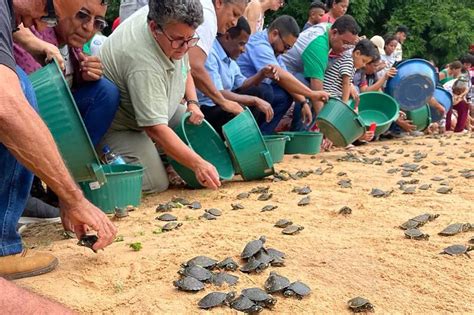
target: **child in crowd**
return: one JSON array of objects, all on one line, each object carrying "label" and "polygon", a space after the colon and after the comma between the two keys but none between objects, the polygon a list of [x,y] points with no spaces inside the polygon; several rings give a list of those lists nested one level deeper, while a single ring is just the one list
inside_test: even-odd
[{"label": "child in crowd", "polygon": [[327,11],[325,4],[320,1],[315,1],[310,4],[310,7],[308,11],[308,19],[306,23],[303,28],[303,31],[312,26],[321,23],[322,18],[325,14]]},{"label": "child in crowd", "polygon": [[447,66],[447,67],[439,73],[439,83],[443,85],[449,81],[456,79],[460,76],[463,66],[461,62],[459,61],[455,61],[451,63]]},{"label": "child in crowd", "polygon": [[264,20],[266,11],[270,10],[275,11],[281,8],[284,4],[284,0],[253,0],[248,3],[243,15],[247,20],[250,26],[252,34],[258,32],[262,31],[264,28]]},{"label": "child in crowd", "polygon": [[347,10],[349,6],[349,0],[327,0],[326,3],[326,7],[328,8],[329,12],[326,13],[322,18],[320,22],[321,23],[325,22],[329,23],[333,23],[337,20],[336,19],[346,14]]},{"label": "child in crowd", "polygon": [[464,78],[460,78],[453,83],[452,90],[453,102],[453,106],[450,111],[448,111],[446,119],[446,130],[448,131],[452,130],[453,120],[453,111],[457,111],[457,117],[454,129],[454,132],[463,132],[467,125],[469,114],[469,108],[470,106],[466,99],[469,89],[469,82]]},{"label": "child in crowd", "polygon": [[391,68],[392,68],[395,62],[396,62],[395,55],[394,53],[398,44],[398,40],[397,39],[394,35],[390,35],[385,38],[384,48],[384,52],[381,56],[382,64],[381,62],[380,68],[382,68],[380,71],[379,76],[384,76],[387,71]]},{"label": "child in crowd", "polygon": [[354,76],[353,83],[355,87],[359,92],[359,93],[373,91],[382,91],[383,88],[388,79],[395,76],[397,73],[397,69],[393,67],[388,70],[383,76],[379,76],[377,70],[381,63],[380,56],[378,59],[374,59],[373,61],[369,63],[362,69],[357,70]]}]

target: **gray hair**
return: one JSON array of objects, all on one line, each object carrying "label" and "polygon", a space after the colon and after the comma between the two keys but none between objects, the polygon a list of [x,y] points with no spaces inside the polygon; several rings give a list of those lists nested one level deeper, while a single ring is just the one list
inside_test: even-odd
[{"label": "gray hair", "polygon": [[149,6],[148,21],[152,20],[160,26],[163,27],[169,23],[176,22],[186,24],[195,29],[203,22],[203,8],[199,0],[149,0]]}]

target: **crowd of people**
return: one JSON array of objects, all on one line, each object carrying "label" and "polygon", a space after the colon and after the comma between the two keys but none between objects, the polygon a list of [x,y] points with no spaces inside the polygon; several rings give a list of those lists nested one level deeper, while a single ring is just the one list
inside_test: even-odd
[{"label": "crowd of people", "polygon": [[[108,26],[105,19],[107,0],[30,0],[0,0],[0,70],[2,78],[0,117],[0,219],[3,227],[0,231],[0,288],[7,288],[33,303],[41,300],[1,279],[16,279],[50,272],[59,262],[49,253],[33,252],[23,249],[17,225],[20,216],[61,217],[64,227],[80,237],[90,229],[97,232],[99,240],[94,246],[95,251],[112,243],[117,230],[105,215],[85,198],[69,173],[46,126],[37,113],[37,102],[28,76],[54,57],[60,64],[93,144],[99,152],[107,145],[128,163],[144,165],[143,191],[148,193],[161,192],[180,180],[166,160],[165,155],[192,170],[202,186],[215,189],[221,185],[216,168],[188,147],[172,130],[188,111],[190,123],[200,125],[205,118],[222,137],[222,126],[246,108],[250,108],[263,135],[283,130],[315,130],[315,118],[330,96],[347,103],[352,99],[358,102],[360,92],[382,91],[388,79],[396,75],[396,63],[403,61],[403,45],[409,34],[408,28],[400,25],[393,34],[365,39],[356,20],[346,13],[350,0],[315,1],[309,5],[307,23],[301,28],[292,16],[283,15],[265,24],[265,12],[280,10],[285,0],[192,0],[121,0],[120,17],[114,22],[112,34],[106,38],[100,33]],[[452,130],[462,132],[472,127],[472,88],[474,56],[472,51],[439,72],[439,83],[453,95],[453,107],[448,113],[433,97],[428,103],[444,117],[426,132]],[[417,129],[402,111],[386,137],[400,137]],[[368,130],[356,143],[360,144],[374,140],[374,132]],[[326,139],[324,149],[332,145]]]}]

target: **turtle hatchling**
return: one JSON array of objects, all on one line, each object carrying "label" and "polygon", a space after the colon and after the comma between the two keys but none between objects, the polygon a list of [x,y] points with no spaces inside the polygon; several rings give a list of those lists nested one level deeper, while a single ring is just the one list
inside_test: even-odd
[{"label": "turtle hatchling", "polygon": [[265,236],[261,236],[259,239],[251,241],[252,242],[247,243],[243,250],[241,254],[241,258],[246,259],[251,257],[261,250],[266,240]]},{"label": "turtle hatchling", "polygon": [[191,277],[192,277],[202,282],[205,282],[210,280],[213,275],[212,274],[209,270],[204,268],[200,266],[194,265],[196,266],[192,266],[181,269],[178,273],[184,276]]},{"label": "turtle hatchling", "polygon": [[259,273],[263,271],[265,269],[269,267],[269,264],[267,263],[263,263],[257,259],[253,257],[250,257],[245,265],[243,265],[239,270],[245,273],[250,273],[254,272]]},{"label": "turtle hatchling", "polygon": [[274,226],[280,228],[286,228],[288,226],[293,224],[293,222],[287,219],[281,219],[277,221]]},{"label": "turtle hatchling", "polygon": [[175,229],[177,229],[183,225],[182,223],[178,223],[178,222],[173,221],[166,224],[162,227],[162,231],[165,232],[171,231]]},{"label": "turtle hatchling", "polygon": [[306,195],[312,192],[311,188],[309,186],[306,186],[302,187],[296,187],[291,191],[294,192],[295,192],[300,195]]},{"label": "turtle hatchling", "polygon": [[243,205],[238,203],[232,203],[231,206],[232,210],[240,210],[245,209]]},{"label": "turtle hatchling", "polygon": [[289,279],[274,272],[270,272],[270,274],[266,281],[265,280],[264,286],[265,290],[269,293],[274,293],[283,291],[285,289],[290,286],[290,282]]},{"label": "turtle hatchling", "polygon": [[452,256],[457,256],[462,255],[464,254],[470,258],[471,258],[468,252],[474,250],[474,246],[457,245],[453,245],[443,249],[443,251],[439,254],[446,254]]},{"label": "turtle hatchling", "polygon": [[241,193],[237,195],[237,199],[240,200],[249,198],[250,194],[246,192],[242,193]]},{"label": "turtle hatchling", "polygon": [[337,184],[342,188],[352,188],[351,180],[349,179],[343,179],[339,181],[338,182]]},{"label": "turtle hatchling", "polygon": [[428,190],[433,186],[430,184],[424,184],[418,187],[420,188],[417,189],[422,190]]},{"label": "turtle hatchling", "polygon": [[188,204],[188,207],[189,209],[196,210],[201,209],[202,207],[201,203],[197,201],[192,202],[189,206]]},{"label": "turtle hatchling", "polygon": [[166,203],[164,204],[160,204],[157,206],[155,211],[158,212],[167,212],[171,211],[174,207],[175,206],[171,203]]},{"label": "turtle hatchling", "polygon": [[339,214],[344,215],[350,215],[352,213],[352,209],[349,207],[345,206],[341,208],[338,212]]},{"label": "turtle hatchling", "polygon": [[284,297],[289,297],[293,296],[299,299],[301,299],[305,296],[309,295],[311,293],[311,289],[304,283],[300,281],[298,281],[291,283],[283,292]]},{"label": "turtle hatchling", "polygon": [[268,192],[270,188],[270,186],[262,187],[264,186],[259,186],[255,188],[254,188],[249,192],[252,194],[259,194],[268,193]]},{"label": "turtle hatchling", "polygon": [[177,217],[173,215],[168,213],[165,213],[156,218],[156,220],[165,221],[177,221]]},{"label": "turtle hatchling", "polygon": [[276,249],[272,248],[267,248],[265,249],[267,253],[268,254],[274,258],[274,259],[279,258],[284,259],[286,255],[282,252]]},{"label": "turtle hatchling", "polygon": [[241,295],[231,302],[230,307],[238,311],[250,314],[254,313],[258,313],[262,311],[263,310],[262,306],[258,305],[247,297],[243,295]]},{"label": "turtle hatchling", "polygon": [[175,197],[174,199],[173,197],[171,201],[174,203],[178,203],[184,206],[186,206],[191,204],[187,199],[180,197]]},{"label": "turtle hatchling", "polygon": [[261,194],[258,198],[259,201],[267,201],[272,198],[273,194],[269,193],[265,193]]},{"label": "turtle hatchling", "polygon": [[298,206],[305,206],[310,204],[310,196],[307,196],[303,198],[298,202]]},{"label": "turtle hatchling", "polygon": [[218,261],[209,257],[205,256],[197,256],[182,264],[182,267],[200,266],[207,269],[211,270],[217,265]]},{"label": "turtle hatchling", "polygon": [[210,214],[214,216],[220,216],[222,215],[222,211],[220,209],[214,208],[209,208],[211,209],[206,209],[205,212]]},{"label": "turtle hatchling", "polygon": [[221,269],[229,271],[234,271],[238,269],[238,265],[231,257],[227,257],[227,258],[218,263],[217,266],[220,270]]},{"label": "turtle hatchling", "polygon": [[250,288],[242,290],[242,294],[257,304],[267,308],[271,308],[272,307],[276,304],[277,301],[278,300],[263,290],[259,288]]},{"label": "turtle hatchling", "polygon": [[207,220],[216,220],[217,218],[216,216],[211,214],[207,212],[204,213],[204,214],[199,217]]},{"label": "turtle hatchling", "polygon": [[263,207],[261,211],[261,212],[265,212],[272,211],[278,208],[278,206],[272,205],[267,205]]},{"label": "turtle hatchling", "polygon": [[87,247],[89,248],[96,253],[97,253],[97,251],[93,249],[93,245],[98,241],[98,237],[95,235],[89,235],[85,234],[87,235],[83,235],[78,242],[77,245]]},{"label": "turtle hatchling", "polygon": [[429,239],[429,235],[422,232],[418,229],[414,228],[415,229],[408,229],[404,231],[405,237],[409,239],[420,240],[427,240]]},{"label": "turtle hatchling", "polygon": [[264,248],[262,248],[258,253],[254,255],[254,258],[258,260],[261,264],[268,265],[275,259],[270,255],[268,254]]},{"label": "turtle hatchling", "polygon": [[435,181],[439,182],[444,180],[444,178],[439,176],[437,176],[430,179],[433,181]]},{"label": "turtle hatchling", "polygon": [[473,237],[468,241],[470,244],[474,244],[474,237]]},{"label": "turtle hatchling", "polygon": [[192,292],[196,292],[201,290],[204,289],[204,284],[200,281],[192,277],[188,276],[173,282],[173,285],[180,290]]},{"label": "turtle hatchling", "polygon": [[446,228],[437,234],[444,236],[449,236],[456,235],[456,234],[469,231],[474,228],[470,223],[455,223],[446,227]]},{"label": "turtle hatchling", "polygon": [[404,229],[417,228],[422,226],[426,223],[435,219],[439,217],[439,214],[434,214],[424,213],[426,214],[419,215],[411,219],[400,225],[400,228]]},{"label": "turtle hatchling", "polygon": [[407,186],[403,187],[403,194],[415,194],[416,190],[416,186],[410,186],[406,187]]},{"label": "turtle hatchling", "polygon": [[386,197],[390,196],[393,191],[394,190],[388,191],[386,192],[382,190],[377,188],[373,188],[370,194],[371,195],[377,198]]},{"label": "turtle hatchling", "polygon": [[453,188],[451,187],[444,186],[439,188],[435,191],[438,193],[443,194],[448,194],[452,192],[453,190]]},{"label": "turtle hatchling", "polygon": [[293,235],[299,233],[302,229],[303,231],[304,227],[299,225],[295,225],[293,224],[288,226],[282,230],[282,233],[288,235]]},{"label": "turtle hatchling", "polygon": [[238,283],[239,277],[235,276],[225,272],[221,272],[214,274],[211,279],[211,283],[217,286],[221,286],[225,283],[226,283],[231,286],[232,286]]},{"label": "turtle hatchling", "polygon": [[225,305],[230,305],[231,301],[235,298],[236,292],[222,293],[224,292],[211,292],[205,296],[198,302],[198,306],[202,309],[210,309],[218,306]]},{"label": "turtle hatchling", "polygon": [[356,297],[348,301],[348,306],[354,313],[365,312],[374,312],[374,306],[366,299],[362,297]]}]

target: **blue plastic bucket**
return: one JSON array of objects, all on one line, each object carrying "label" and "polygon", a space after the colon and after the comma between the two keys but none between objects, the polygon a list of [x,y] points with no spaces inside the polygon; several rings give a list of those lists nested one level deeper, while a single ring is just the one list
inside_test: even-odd
[{"label": "blue plastic bucket", "polygon": [[399,104],[401,109],[405,111],[414,110],[424,106],[433,95],[436,87],[436,70],[428,61],[421,59],[411,59],[402,62],[396,66],[398,72],[396,76],[388,80],[386,88],[386,92],[394,98]]},{"label": "blue plastic bucket", "polygon": [[[441,87],[436,87],[433,97],[445,108],[446,113],[451,109],[452,105],[452,97],[450,93]],[[443,117],[437,110],[431,107],[430,106],[431,118],[432,122],[436,122],[440,121]]]}]

